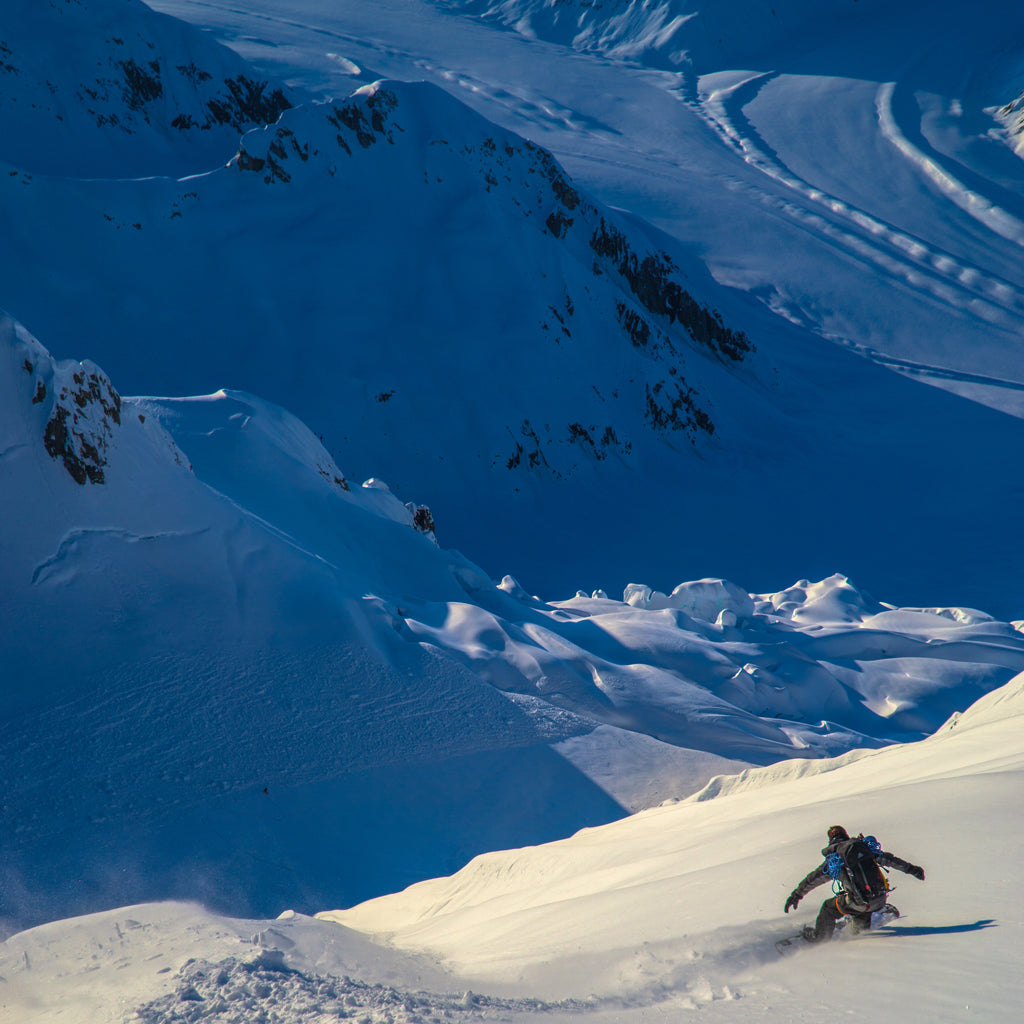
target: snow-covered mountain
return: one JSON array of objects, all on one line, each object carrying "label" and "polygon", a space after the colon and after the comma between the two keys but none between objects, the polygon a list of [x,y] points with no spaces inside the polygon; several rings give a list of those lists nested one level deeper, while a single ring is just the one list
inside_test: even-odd
[{"label": "snow-covered mountain", "polygon": [[1012,625],[968,609],[899,609],[876,602],[840,576],[757,597],[722,579],[682,584],[668,594],[632,584],[619,602],[599,593],[549,605],[531,597],[509,576],[499,581],[432,539],[430,509],[400,503],[379,479],[355,487],[311,432],[283,409],[238,391],[190,399],[124,398],[94,363],[57,362],[21,326],[4,319],[0,449],[7,502],[0,574],[5,729],[0,748],[9,772],[4,811],[18,826],[4,837],[4,916],[22,923],[154,896],[198,895],[228,910],[266,913],[277,904],[349,903],[458,866],[480,850],[554,838],[697,789],[714,773],[799,756],[822,757],[929,734],[953,713],[1024,669],[1024,639]]},{"label": "snow-covered mountain", "polygon": [[[828,951],[852,1000],[870,974],[873,1017],[956,1019],[962,1001],[993,1021],[1016,1019],[1011,956],[1017,937],[988,865],[1013,850],[1023,647],[1017,465],[1024,440],[1019,356],[1024,168],[1016,151],[1020,58],[1007,43],[1021,15],[992,0],[890,6],[870,2],[595,3],[270,0],[153,0],[53,0],[0,14],[0,216],[4,222],[0,330],[0,757],[6,769],[0,841],[0,934],[49,921],[0,945],[0,1016],[21,1020],[312,1019],[358,1013],[377,1024],[465,1013],[484,1019],[668,1020],[698,1007],[728,1019],[819,1020],[827,998],[818,964],[774,960],[785,891],[816,861],[822,830],[838,816],[925,865],[944,908],[895,895],[911,921],[882,934],[921,941],[920,954],[849,944]],[[62,923],[68,915],[169,898],[208,906],[162,903]]]},{"label": "snow-covered mountain", "polygon": [[258,77],[243,59],[186,23],[154,12],[139,0],[56,0],[44,4],[28,0],[7,0],[0,25],[0,159],[18,169],[41,174],[84,177],[184,176],[225,163],[234,151],[240,133],[256,125],[271,123],[291,104],[287,90]]},{"label": "snow-covered mountain", "polygon": [[[1002,470],[1004,454],[1021,448],[1022,424],[908,382],[846,351],[822,347],[815,337],[712,279],[691,248],[589,198],[544,150],[487,121],[433,85],[391,82],[359,88],[348,100],[305,104],[244,137],[231,164],[186,179],[88,180],[15,173],[0,177],[12,261],[0,287],[2,304],[65,353],[88,324],[89,354],[132,393],[205,393],[229,385],[293,409],[356,476],[382,475],[403,498],[430,505],[443,543],[453,543],[496,576],[511,570],[529,590],[551,598],[602,587],[616,592],[638,577],[663,590],[685,577],[730,576],[759,591],[795,576],[822,578],[840,569],[900,604],[971,604],[1008,618],[1017,614],[1019,567],[997,537],[1014,529],[1013,483]],[[824,515],[774,514],[769,544],[751,523],[751,502],[763,509],[819,508]],[[961,529],[985,508],[986,530]]]}]

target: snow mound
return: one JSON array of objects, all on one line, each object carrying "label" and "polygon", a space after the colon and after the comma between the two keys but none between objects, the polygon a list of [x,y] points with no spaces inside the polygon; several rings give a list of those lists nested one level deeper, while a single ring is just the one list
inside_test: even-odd
[{"label": "snow mound", "polygon": [[671,608],[681,610],[691,617],[720,625],[736,626],[741,619],[749,618],[754,612],[754,603],[752,597],[731,581],[717,579],[707,579],[679,584],[668,596],[643,585],[631,584],[624,590],[623,602],[631,606],[655,610]]},{"label": "snow mound", "polygon": [[803,580],[784,591],[760,597],[759,611],[806,624],[860,622],[869,616],[883,611],[883,607],[853,587],[846,577],[837,574],[816,584]]}]

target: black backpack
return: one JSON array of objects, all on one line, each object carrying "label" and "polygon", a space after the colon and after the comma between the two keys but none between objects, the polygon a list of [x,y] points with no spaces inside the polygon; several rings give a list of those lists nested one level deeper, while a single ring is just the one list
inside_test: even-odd
[{"label": "black backpack", "polygon": [[833,879],[839,881],[845,891],[872,912],[882,909],[886,903],[888,886],[885,876],[876,861],[874,856],[882,850],[874,837],[862,837],[838,842],[834,851],[827,856],[825,865],[826,871]]}]

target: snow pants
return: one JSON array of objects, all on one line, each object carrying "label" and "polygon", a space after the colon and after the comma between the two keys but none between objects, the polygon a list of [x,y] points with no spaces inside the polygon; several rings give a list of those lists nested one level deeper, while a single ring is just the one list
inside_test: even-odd
[{"label": "snow pants", "polygon": [[859,910],[850,907],[846,893],[841,893],[837,896],[831,896],[823,902],[816,920],[814,941],[819,942],[831,939],[837,922],[844,916],[849,915],[852,919],[855,930],[861,930],[870,928],[872,914],[869,909]]}]

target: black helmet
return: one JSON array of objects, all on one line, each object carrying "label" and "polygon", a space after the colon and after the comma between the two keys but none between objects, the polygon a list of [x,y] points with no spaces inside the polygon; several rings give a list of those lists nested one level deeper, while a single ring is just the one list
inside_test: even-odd
[{"label": "black helmet", "polygon": [[849,835],[844,827],[840,825],[833,825],[828,829],[827,836],[830,843],[849,839]]}]

